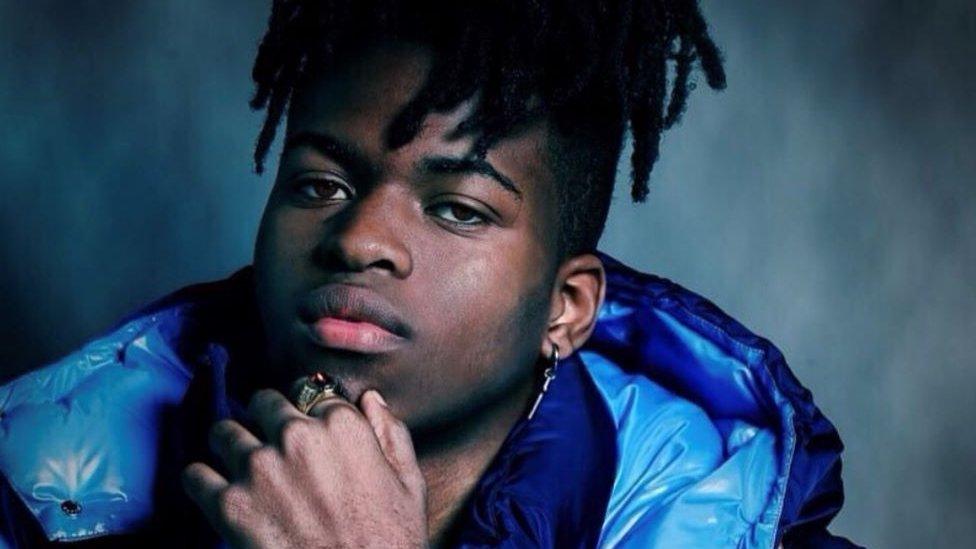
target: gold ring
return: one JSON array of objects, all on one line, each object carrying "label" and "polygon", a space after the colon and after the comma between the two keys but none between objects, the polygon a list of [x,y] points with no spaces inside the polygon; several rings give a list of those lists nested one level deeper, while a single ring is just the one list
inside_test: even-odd
[{"label": "gold ring", "polygon": [[317,372],[308,376],[301,387],[295,400],[296,406],[302,413],[307,414],[318,403],[328,398],[338,396],[337,390],[337,384],[327,376],[321,372]]}]

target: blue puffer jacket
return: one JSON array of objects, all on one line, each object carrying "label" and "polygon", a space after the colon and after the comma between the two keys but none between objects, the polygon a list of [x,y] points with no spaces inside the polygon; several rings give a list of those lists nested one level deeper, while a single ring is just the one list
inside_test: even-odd
[{"label": "blue puffer jacket", "polygon": [[[516,424],[461,515],[456,544],[473,547],[703,547],[850,546],[848,541],[828,535],[826,526],[842,505],[840,439],[771,343],[753,334],[704,299],[667,280],[632,270],[605,255],[609,286],[594,335],[584,348],[561,362],[557,376],[534,419]],[[219,417],[245,418],[240,403],[262,384],[252,269],[248,266],[225,280],[187,287],[147,307],[61,361],[22,376],[0,388],[0,547],[32,547],[62,540],[103,547],[137,544],[212,547],[221,545],[179,489],[178,471],[196,458],[214,461],[206,448],[206,429]]]}]

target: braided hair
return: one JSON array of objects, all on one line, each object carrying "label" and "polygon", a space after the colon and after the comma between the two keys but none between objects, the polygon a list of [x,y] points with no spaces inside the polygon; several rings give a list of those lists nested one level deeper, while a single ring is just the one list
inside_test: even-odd
[{"label": "braided hair", "polygon": [[692,84],[689,77],[696,62],[713,90],[726,87],[721,55],[709,34],[697,0],[468,0],[461,2],[426,0],[273,0],[268,29],[260,44],[251,75],[257,87],[250,104],[254,110],[267,109],[253,156],[259,174],[294,91],[310,73],[321,74],[371,40],[399,40],[422,43],[433,51],[433,63],[424,85],[396,116],[387,131],[387,144],[392,150],[413,140],[429,112],[447,112],[478,93],[474,110],[456,129],[455,136],[473,135],[474,154],[483,156],[494,143],[537,119],[548,118],[556,135],[550,150],[556,180],[560,182],[560,248],[563,255],[595,250],[609,210],[618,159],[627,129],[632,137],[631,197],[639,203],[647,197],[650,172],[658,157],[662,133],[681,119]]}]

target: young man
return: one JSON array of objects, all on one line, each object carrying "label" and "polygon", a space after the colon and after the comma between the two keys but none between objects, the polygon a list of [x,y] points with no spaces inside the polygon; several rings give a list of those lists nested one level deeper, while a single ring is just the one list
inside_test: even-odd
[{"label": "young man", "polygon": [[633,197],[643,200],[661,133],[682,114],[692,63],[699,62],[711,86],[725,85],[720,60],[695,2],[660,0],[605,2],[326,2],[277,0],[254,67],[255,107],[269,109],[255,152],[259,171],[283,115],[287,120],[279,170],[260,225],[253,264],[221,281],[184,288],[136,313],[78,352],[0,388],[3,543],[20,547],[52,542],[254,547],[368,546],[385,547],[454,546],[762,547],[844,544],[824,529],[842,503],[838,436],[788,370],[778,351],[700,298],[670,282],[636,272],[596,251],[626,130],[633,137]]}]

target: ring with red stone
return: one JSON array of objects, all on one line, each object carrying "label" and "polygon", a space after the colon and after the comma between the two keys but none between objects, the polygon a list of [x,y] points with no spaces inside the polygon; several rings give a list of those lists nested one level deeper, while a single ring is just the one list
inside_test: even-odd
[{"label": "ring with red stone", "polygon": [[301,386],[295,399],[295,405],[302,413],[307,414],[319,402],[328,398],[338,396],[336,383],[321,371],[310,375],[306,378]]}]

